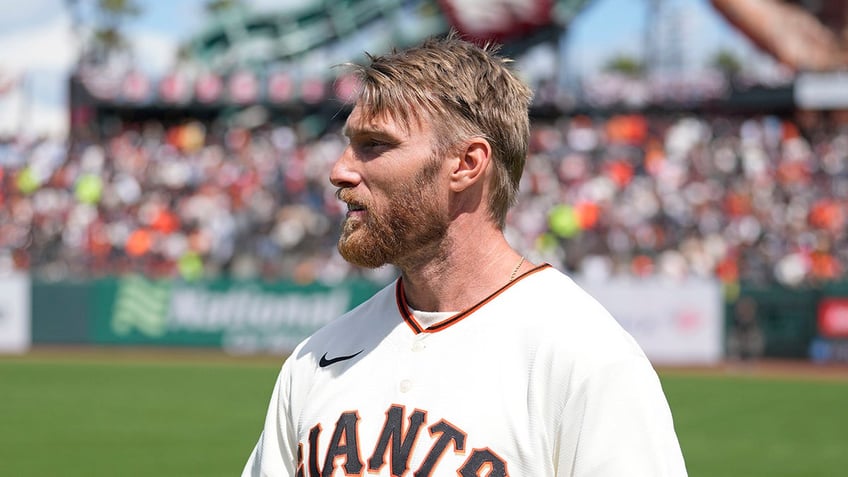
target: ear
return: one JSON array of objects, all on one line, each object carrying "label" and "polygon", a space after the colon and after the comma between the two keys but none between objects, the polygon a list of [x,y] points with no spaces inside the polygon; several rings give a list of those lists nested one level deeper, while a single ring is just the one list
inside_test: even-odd
[{"label": "ear", "polygon": [[486,139],[479,137],[475,137],[470,140],[463,149],[460,149],[457,154],[455,164],[450,173],[450,187],[453,192],[460,192],[467,189],[476,183],[481,182],[483,179],[491,161],[491,147]]}]

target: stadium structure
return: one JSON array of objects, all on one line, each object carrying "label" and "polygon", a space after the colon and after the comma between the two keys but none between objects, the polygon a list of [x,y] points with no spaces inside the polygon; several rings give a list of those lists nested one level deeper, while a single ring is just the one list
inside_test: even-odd
[{"label": "stadium structure", "polygon": [[[353,85],[332,66],[360,59],[365,52],[378,53],[416,43],[429,36],[445,34],[451,28],[460,31],[465,37],[482,41],[494,40],[503,43],[506,55],[517,56],[539,44],[548,43],[556,48],[569,23],[591,0],[544,0],[529,2],[502,1],[490,3],[496,8],[480,8],[480,1],[392,0],[360,0],[328,1],[301,2],[297,8],[281,8],[279,12],[252,12],[244,8],[233,8],[213,16],[206,27],[183,46],[173,69],[162,78],[153,78],[137,70],[114,71],[81,65],[71,79],[71,137],[79,136],[81,128],[97,124],[107,117],[143,119],[148,117],[167,120],[188,117],[204,120],[244,117],[237,114],[257,105],[263,109],[262,117],[323,114],[326,108],[337,109]],[[534,79],[537,85],[552,78]]]},{"label": "stadium structure", "polygon": [[[444,34],[452,27],[471,39],[503,43],[506,55],[518,57],[537,45],[547,44],[556,52],[566,43],[569,23],[594,1],[590,0],[483,0],[312,0],[274,12],[253,12],[243,7],[227,9],[213,16],[205,27],[181,48],[181,56],[166,76],[156,79],[136,70],[112,71],[81,65],[71,79],[71,139],[108,118],[179,120],[185,117],[207,121],[222,119],[250,124],[281,117],[333,116],[353,86],[349,79],[335,76],[340,71],[332,66],[359,59],[364,52],[377,53],[415,43],[428,36]],[[831,108],[843,106],[848,100],[840,90],[845,78],[832,74],[805,73],[782,84],[736,88],[718,70],[686,78],[667,77],[650,80],[603,76],[587,81],[577,93],[566,91],[560,65],[552,64],[546,76],[526,78],[536,92],[535,115],[556,115],[566,108],[574,111],[624,108],[637,109],[701,109],[731,112],[769,111],[787,113],[798,107]],[[734,0],[713,0],[714,6],[755,43],[791,67],[804,68],[783,52],[804,47],[790,34],[783,40],[765,37],[751,17],[769,15],[779,0],[759,0],[745,11]],[[843,2],[786,2],[795,12],[818,18],[823,29],[841,32],[845,27]],[[657,54],[651,27],[645,37],[645,63],[653,63]],[[659,10],[662,1],[648,1],[653,16]]]}]

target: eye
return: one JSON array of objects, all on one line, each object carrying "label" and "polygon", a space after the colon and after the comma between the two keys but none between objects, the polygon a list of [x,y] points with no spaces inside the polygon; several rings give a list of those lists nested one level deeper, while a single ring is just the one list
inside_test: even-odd
[{"label": "eye", "polygon": [[374,148],[385,147],[390,146],[388,142],[376,139],[371,139],[366,141],[364,147],[369,148]]},{"label": "eye", "polygon": [[400,140],[380,131],[369,131],[359,131],[354,133],[349,136],[349,144],[354,152],[364,157],[377,157],[389,151],[400,144]]},{"label": "eye", "polygon": [[385,140],[374,138],[364,138],[357,141],[352,141],[353,147],[367,153],[379,153],[387,149],[393,145]]}]

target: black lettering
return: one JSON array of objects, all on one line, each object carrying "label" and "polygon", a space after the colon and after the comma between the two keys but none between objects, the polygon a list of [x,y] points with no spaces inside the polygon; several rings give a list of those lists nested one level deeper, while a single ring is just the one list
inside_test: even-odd
[{"label": "black lettering", "polygon": [[390,440],[392,445],[390,459],[391,475],[399,477],[405,474],[409,468],[408,464],[413,446],[418,436],[419,430],[426,419],[426,411],[415,410],[409,417],[409,423],[406,433],[403,432],[403,425],[404,407],[393,405],[386,413],[386,420],[379,439],[372,455],[368,461],[368,471],[377,471],[385,465],[385,456]]},{"label": "black lettering", "polygon": [[297,458],[296,477],[306,477],[305,475],[303,459],[303,444],[299,442],[297,452]]},{"label": "black lettering", "polygon": [[483,477],[482,472],[484,468],[488,468],[487,477],[509,477],[506,468],[506,463],[489,449],[474,449],[469,457],[458,472],[461,477]]},{"label": "black lettering", "polygon": [[309,459],[309,473],[310,477],[321,477],[321,471],[318,465],[318,441],[321,430],[322,429],[320,424],[316,424],[310,431],[308,438],[309,442],[309,450],[310,454]]},{"label": "black lettering", "polygon": [[359,418],[356,412],[346,412],[341,414],[338,420],[327,451],[323,468],[322,477],[331,477],[336,467],[335,460],[339,457],[344,457],[344,462],[343,467],[347,475],[359,475],[364,464],[359,456],[359,450],[357,426]]},{"label": "black lettering", "polygon": [[436,465],[443,455],[450,443],[453,442],[454,452],[460,452],[464,450],[466,434],[443,419],[429,428],[431,436],[438,434],[440,435],[434,444],[418,470],[414,474],[415,477],[428,477],[432,475]]}]

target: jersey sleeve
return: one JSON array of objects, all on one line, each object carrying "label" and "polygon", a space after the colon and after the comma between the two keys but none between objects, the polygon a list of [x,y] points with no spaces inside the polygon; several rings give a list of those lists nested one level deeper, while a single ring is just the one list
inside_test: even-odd
[{"label": "jersey sleeve", "polygon": [[616,475],[626,475],[632,477],[685,477],[687,472],[674,427],[670,410],[657,375],[648,360],[640,356],[615,360],[596,367],[584,376],[579,386],[566,402],[562,417],[558,439],[559,447],[556,452],[558,477],[598,477]]},{"label": "jersey sleeve", "polygon": [[290,361],[285,361],[274,387],[265,420],[263,430],[242,472],[242,477],[295,477],[296,455],[296,443],[290,410],[290,400],[291,378]]}]

